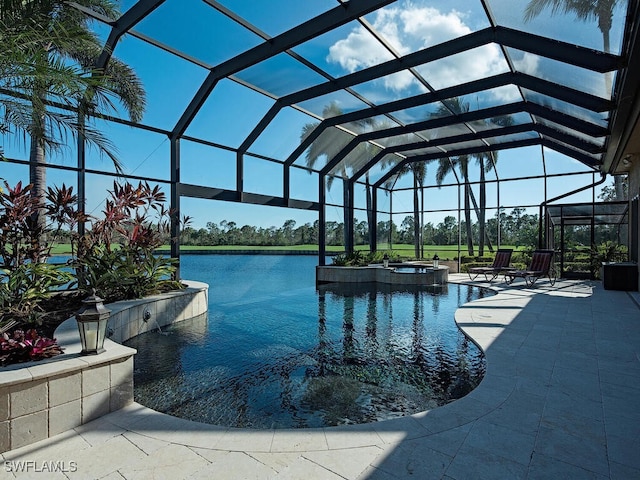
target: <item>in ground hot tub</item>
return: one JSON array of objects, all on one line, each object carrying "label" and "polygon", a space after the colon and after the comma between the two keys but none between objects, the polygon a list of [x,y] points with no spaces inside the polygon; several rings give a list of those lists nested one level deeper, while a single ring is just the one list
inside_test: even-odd
[{"label": "in ground hot tub", "polygon": [[449,266],[440,266],[435,269],[430,265],[418,264],[395,264],[385,268],[381,265],[372,265],[364,267],[316,266],[316,284],[333,283],[359,283],[376,282],[388,284],[409,285],[442,285],[448,282]]}]

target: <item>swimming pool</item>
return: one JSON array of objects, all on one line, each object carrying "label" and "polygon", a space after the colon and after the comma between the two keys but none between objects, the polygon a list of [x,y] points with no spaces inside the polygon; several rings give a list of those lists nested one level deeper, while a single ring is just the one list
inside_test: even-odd
[{"label": "swimming pool", "polygon": [[136,401],[154,409],[183,418],[230,427],[263,428],[299,428],[370,422],[423,411],[464,396],[481,381],[484,371],[484,360],[480,350],[455,327],[453,313],[459,305],[493,293],[477,288],[452,284],[432,287],[396,287],[388,285],[329,285],[316,289],[314,282],[315,257],[257,256],[211,256],[183,256],[182,269],[183,277],[210,283],[209,316],[174,325],[167,332],[145,334],[128,341],[127,345],[136,348],[134,379]]}]

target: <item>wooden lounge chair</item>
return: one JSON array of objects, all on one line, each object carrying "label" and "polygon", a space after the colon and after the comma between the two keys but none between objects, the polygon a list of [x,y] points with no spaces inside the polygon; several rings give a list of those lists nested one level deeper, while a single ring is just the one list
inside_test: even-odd
[{"label": "wooden lounge chair", "polygon": [[504,271],[506,284],[510,284],[517,278],[523,278],[527,286],[530,287],[541,277],[548,277],[551,285],[553,286],[555,282],[555,271],[553,265],[554,250],[534,250],[531,262],[529,266],[526,270],[516,270]]},{"label": "wooden lounge chair", "polygon": [[499,249],[496,254],[493,264],[490,266],[473,267],[468,270],[469,276],[471,280],[475,280],[481,274],[485,276],[486,281],[491,281],[496,278],[499,274],[504,273],[509,267],[513,250],[511,249]]}]

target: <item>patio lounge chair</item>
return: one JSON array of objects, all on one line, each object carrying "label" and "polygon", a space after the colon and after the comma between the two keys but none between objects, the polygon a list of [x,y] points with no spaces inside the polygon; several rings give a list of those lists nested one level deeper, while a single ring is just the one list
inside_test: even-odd
[{"label": "patio lounge chair", "polygon": [[475,280],[481,274],[485,276],[486,281],[491,281],[496,278],[499,274],[504,273],[509,267],[513,250],[511,249],[499,249],[496,254],[493,264],[490,266],[473,267],[468,270],[469,276],[471,280]]},{"label": "patio lounge chair", "polygon": [[541,277],[548,277],[551,285],[553,286],[555,282],[555,270],[553,266],[553,262],[554,250],[534,250],[531,262],[529,266],[526,270],[512,270],[504,272],[505,276],[505,280],[507,284],[511,284],[516,278],[523,278],[527,286],[530,287]]}]

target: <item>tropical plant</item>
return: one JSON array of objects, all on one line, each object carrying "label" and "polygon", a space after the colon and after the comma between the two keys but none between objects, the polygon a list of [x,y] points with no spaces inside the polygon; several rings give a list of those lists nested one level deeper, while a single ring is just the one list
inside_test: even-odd
[{"label": "tropical plant", "polygon": [[[99,150],[113,160],[117,170],[121,168],[111,144],[95,130],[87,129],[87,121],[91,116],[114,108],[111,98],[118,99],[133,121],[141,120],[145,104],[144,90],[137,76],[127,65],[112,57],[102,70],[96,68],[98,59],[103,49],[97,36],[89,30],[89,18],[76,5],[92,9],[102,16],[115,20],[118,14],[117,3],[110,0],[79,0],[73,3],[60,0],[35,0],[27,2],[19,0],[1,0],[0,6],[0,36],[10,39],[10,54],[2,67],[2,83],[12,96],[4,105],[6,122],[26,132],[30,137],[30,182],[33,186],[32,193],[39,202],[39,208],[33,217],[44,229],[44,207],[46,191],[46,153],[64,146],[64,140],[69,133],[84,141],[92,142]],[[57,114],[51,104],[60,104],[64,111]]]},{"label": "tropical plant", "polygon": [[530,0],[525,10],[524,18],[527,22],[541,14],[544,9],[551,8],[552,15],[562,12],[563,14],[571,13],[575,14],[576,18],[581,21],[586,22],[593,20],[597,21],[600,30],[603,38],[603,48],[605,52],[610,53],[610,33],[612,25],[613,14],[618,0]]},{"label": "tropical plant", "polygon": [[[109,193],[101,219],[89,219],[92,227],[82,235],[72,235],[72,247],[77,256],[74,263],[77,273],[79,290],[86,293],[95,292],[107,300],[138,298],[167,289],[179,288],[180,284],[171,280],[175,271],[175,260],[156,256],[155,250],[162,245],[170,230],[170,220],[174,213],[164,207],[166,199],[165,195],[158,186],[152,187],[146,182],[139,182],[137,186],[127,183],[120,185],[115,181],[112,189]],[[188,225],[190,217],[183,217],[182,226]]]},{"label": "tropical plant", "polygon": [[355,251],[342,254],[338,255],[333,258],[332,264],[338,266],[364,266],[368,264],[366,258],[361,251],[355,249]]},{"label": "tropical plant", "polygon": [[[115,183],[106,204],[103,219],[88,218],[76,209],[77,197],[70,186],[48,188],[45,210],[50,221],[42,231],[31,215],[38,207],[38,201],[30,194],[32,185],[24,187],[19,183],[12,188],[5,181],[0,198],[0,332],[13,327],[38,322],[47,314],[42,305],[65,287],[77,286],[81,294],[97,293],[108,301],[142,297],[154,293],[181,288],[182,284],[172,279],[175,272],[175,260],[156,255],[154,250],[164,243],[169,234],[172,212],[164,208],[165,196],[160,189],[141,182],[137,185]],[[64,233],[72,242],[72,260],[65,267],[42,262],[50,255],[50,243],[40,243],[35,238],[44,232],[50,242]],[[74,229],[81,220],[90,222],[92,228],[81,234]],[[186,226],[191,218],[183,217],[182,222]],[[75,277],[68,269],[75,268]]]},{"label": "tropical plant", "polygon": [[600,278],[600,269],[603,263],[625,261],[627,260],[627,247],[616,242],[606,241],[598,245],[592,246],[590,254],[591,262],[591,271],[593,278]]},{"label": "tropical plant", "polygon": [[12,187],[4,180],[4,187],[0,193],[0,332],[10,324],[39,323],[45,311],[39,306],[64,285],[73,281],[72,276],[60,266],[39,262],[49,256],[50,247],[37,241],[44,231],[39,224],[33,221],[32,215],[38,208],[38,202],[31,194],[31,185],[23,187],[21,182]]},{"label": "tropical plant", "polygon": [[42,232],[39,226],[32,221],[32,216],[39,206],[37,200],[31,196],[31,184],[24,187],[20,181],[13,187],[3,180],[4,187],[0,193],[0,267],[7,269],[13,269],[28,261],[36,261],[46,255],[46,249],[41,245],[37,244],[36,239]]},{"label": "tropical plant", "polygon": [[41,98],[35,97],[31,99],[27,96],[34,86],[37,79],[49,86],[51,98],[70,109],[75,106],[74,100],[78,92],[86,89],[94,79],[83,74],[73,67],[54,59],[50,63],[40,64],[34,69],[34,60],[40,53],[44,44],[61,45],[64,50],[69,44],[87,41],[87,32],[76,28],[64,28],[57,24],[48,24],[48,29],[43,26],[49,21],[36,13],[37,2],[25,2],[21,5],[17,5],[13,2],[0,2],[0,86],[2,90],[0,97],[0,108],[3,114],[0,120],[0,132],[10,133],[15,129],[17,133],[28,135],[31,130],[34,109],[44,118],[44,123],[52,126],[49,131],[44,132],[43,141],[51,150],[59,147],[58,140],[47,133],[67,131],[74,132],[77,119],[75,115],[46,108],[46,105],[40,103]]},{"label": "tropical plant", "polygon": [[29,329],[25,331],[21,329],[16,329],[10,334],[6,333],[0,334],[0,366],[21,362],[28,361],[38,360],[51,357],[62,353],[62,349],[57,345],[56,340],[41,336],[35,329]]},{"label": "tropical plant", "polygon": [[5,269],[0,269],[0,332],[10,323],[27,324],[42,324],[42,318],[48,314],[42,307],[43,302],[59,291],[60,287],[73,282],[73,276],[70,272],[63,270],[63,266],[45,263],[25,263],[11,270]]},{"label": "tropical plant", "polygon": [[180,282],[172,280],[172,276],[175,271],[175,259],[150,254],[141,256],[139,252],[135,252],[125,247],[109,250],[103,246],[98,246],[79,259],[77,265],[82,272],[83,290],[87,293],[94,290],[102,298],[110,302],[125,299],[141,298],[156,293],[184,288]]},{"label": "tropical plant", "polygon": [[374,263],[382,263],[385,255],[388,257],[390,262],[401,262],[402,260],[400,256],[391,250],[385,251],[380,251],[363,253],[360,249],[355,251],[334,256],[332,260],[332,265],[337,266],[367,266]]}]

